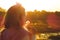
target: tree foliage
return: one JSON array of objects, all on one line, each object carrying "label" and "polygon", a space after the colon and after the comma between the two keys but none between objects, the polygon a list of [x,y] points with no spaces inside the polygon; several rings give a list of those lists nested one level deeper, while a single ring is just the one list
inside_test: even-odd
[{"label": "tree foliage", "polygon": [[[40,11],[34,10],[33,12],[31,11],[27,12],[27,20],[29,20],[32,24],[32,26],[30,26],[36,28],[37,32],[54,32],[56,30],[52,30],[54,29],[49,25],[47,21],[47,17],[52,14],[56,14],[60,15],[60,12],[48,12],[44,10]],[[59,22],[59,24],[60,24],[60,23]]]}]

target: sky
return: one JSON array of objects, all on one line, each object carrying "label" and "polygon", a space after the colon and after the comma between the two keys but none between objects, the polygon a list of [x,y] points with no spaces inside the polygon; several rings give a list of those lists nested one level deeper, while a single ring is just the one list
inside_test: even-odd
[{"label": "sky", "polygon": [[21,4],[22,4],[22,5],[25,9],[27,11],[32,11],[36,9],[42,11],[40,10],[52,11],[60,11],[60,0],[0,0],[0,7],[1,7],[7,10],[13,5],[17,4],[15,3],[17,2]]}]

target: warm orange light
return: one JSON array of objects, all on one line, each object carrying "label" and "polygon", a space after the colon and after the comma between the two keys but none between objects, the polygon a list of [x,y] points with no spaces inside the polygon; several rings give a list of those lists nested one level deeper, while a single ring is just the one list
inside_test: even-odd
[{"label": "warm orange light", "polygon": [[32,10],[32,11],[36,9],[39,10],[43,10],[52,11],[56,11],[56,10],[60,11],[60,0],[7,0],[3,1],[5,0],[0,0],[0,7],[2,7],[6,9],[7,9],[11,6],[15,4],[17,3],[15,2],[19,2],[20,3],[25,7],[26,11]]},{"label": "warm orange light", "polygon": [[23,26],[24,29],[29,32],[29,29],[28,31],[27,27],[30,23],[30,21],[26,21],[26,22]]}]

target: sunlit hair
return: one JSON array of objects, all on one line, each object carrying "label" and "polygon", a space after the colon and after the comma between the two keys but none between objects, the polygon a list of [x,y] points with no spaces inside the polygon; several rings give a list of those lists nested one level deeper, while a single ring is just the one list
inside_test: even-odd
[{"label": "sunlit hair", "polygon": [[22,23],[20,24],[24,24],[23,23],[23,19],[25,15],[25,9],[19,4],[17,4],[13,6],[8,9],[7,14],[5,20],[5,27],[8,28],[12,26],[18,26],[16,27],[23,26],[19,24],[20,21],[22,21]]}]

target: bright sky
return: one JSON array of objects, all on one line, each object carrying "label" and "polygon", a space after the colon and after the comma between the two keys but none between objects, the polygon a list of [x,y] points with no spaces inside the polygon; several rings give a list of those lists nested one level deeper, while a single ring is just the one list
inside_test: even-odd
[{"label": "bright sky", "polygon": [[27,11],[33,10],[32,11],[36,9],[38,10],[42,10],[51,11],[60,11],[60,0],[0,0],[0,7],[7,9],[6,10],[11,6],[15,4],[17,3],[15,2],[18,2],[22,4],[26,10]]}]

